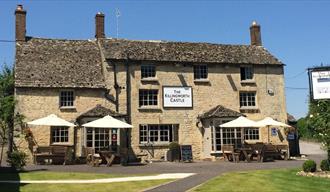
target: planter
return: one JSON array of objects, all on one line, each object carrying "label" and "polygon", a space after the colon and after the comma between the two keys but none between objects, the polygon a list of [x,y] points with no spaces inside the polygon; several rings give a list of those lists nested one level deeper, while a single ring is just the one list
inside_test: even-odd
[{"label": "planter", "polygon": [[167,161],[173,162],[174,161],[179,161],[180,159],[180,151],[178,150],[168,150],[166,156],[167,154]]}]

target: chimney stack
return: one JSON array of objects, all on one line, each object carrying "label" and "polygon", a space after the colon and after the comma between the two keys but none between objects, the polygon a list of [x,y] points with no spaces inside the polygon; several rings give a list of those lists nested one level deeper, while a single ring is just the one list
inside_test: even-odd
[{"label": "chimney stack", "polygon": [[16,41],[26,41],[26,12],[23,8],[23,5],[17,5],[17,7],[15,11],[16,21],[15,20],[16,24],[15,37]]},{"label": "chimney stack", "polygon": [[253,21],[251,26],[250,29],[251,45],[262,46],[261,36],[260,25],[258,25],[256,21]]},{"label": "chimney stack", "polygon": [[104,25],[104,19],[105,15],[103,13],[99,12],[98,12],[95,17],[95,36],[97,39],[101,38],[105,38]]}]

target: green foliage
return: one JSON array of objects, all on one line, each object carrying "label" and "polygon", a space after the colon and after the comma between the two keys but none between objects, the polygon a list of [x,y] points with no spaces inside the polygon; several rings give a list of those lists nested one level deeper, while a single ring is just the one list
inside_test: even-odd
[{"label": "green foliage", "polygon": [[27,157],[26,153],[25,153],[21,151],[14,151],[8,155],[8,157],[7,162],[12,166],[19,170],[23,168],[26,164],[26,161]]},{"label": "green foliage", "polygon": [[316,135],[320,140],[326,149],[330,149],[330,100],[317,100],[311,102],[309,108],[309,122],[314,131],[315,131]]},{"label": "green foliage", "polygon": [[306,172],[315,172],[316,170],[316,166],[317,166],[315,162],[316,161],[310,160],[308,160],[304,162],[303,167],[303,171]]},{"label": "green foliage", "polygon": [[300,118],[297,122],[297,126],[300,138],[301,137],[307,139],[318,139],[315,137],[316,133],[312,127],[311,126],[309,120],[309,118],[305,117],[307,118]]},{"label": "green foliage", "polygon": [[171,142],[169,145],[169,150],[174,151],[179,151],[180,149],[180,145],[176,142]]},{"label": "green foliage", "polygon": [[326,159],[324,160],[322,160],[320,164],[320,167],[322,171],[330,171],[330,162]]}]

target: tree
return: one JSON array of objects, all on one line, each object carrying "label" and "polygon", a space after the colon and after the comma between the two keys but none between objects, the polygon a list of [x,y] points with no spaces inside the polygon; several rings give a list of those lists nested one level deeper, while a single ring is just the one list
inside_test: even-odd
[{"label": "tree", "polygon": [[330,160],[330,100],[314,100],[316,101],[311,101],[309,108],[309,122],[313,129],[317,134],[316,136],[322,141],[322,143],[327,150],[328,154],[328,160]]},{"label": "tree", "polygon": [[0,166],[2,161],[4,145],[8,143],[8,148],[9,152],[11,152],[13,147],[13,138],[14,116],[14,110],[15,106],[14,95],[14,79],[13,70],[6,65],[4,65],[0,72],[0,139],[1,149]]}]

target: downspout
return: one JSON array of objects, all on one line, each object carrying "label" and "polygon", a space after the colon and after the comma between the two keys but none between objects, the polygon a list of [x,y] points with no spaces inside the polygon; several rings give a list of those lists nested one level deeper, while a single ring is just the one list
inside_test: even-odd
[{"label": "downspout", "polygon": [[119,92],[120,88],[117,81],[117,66],[115,62],[113,62],[114,79],[114,85],[116,97],[115,99],[116,111],[118,114],[119,110]]},{"label": "downspout", "polygon": [[[131,124],[131,79],[130,75],[129,60],[129,53],[127,53],[127,56],[125,61],[126,67],[126,94],[127,114],[127,123],[130,124]],[[129,163],[129,154],[130,136],[130,129],[127,129],[126,132],[126,136],[127,154],[127,163]]]}]

